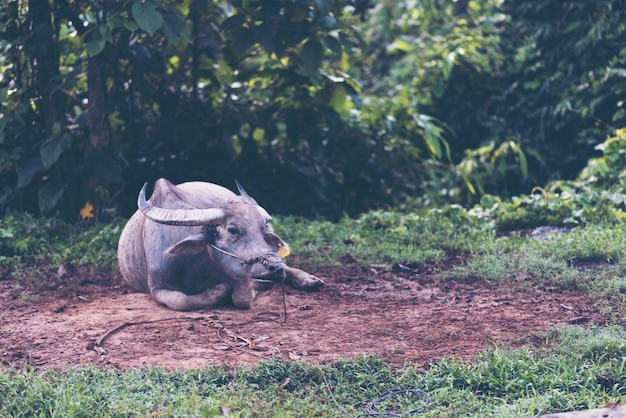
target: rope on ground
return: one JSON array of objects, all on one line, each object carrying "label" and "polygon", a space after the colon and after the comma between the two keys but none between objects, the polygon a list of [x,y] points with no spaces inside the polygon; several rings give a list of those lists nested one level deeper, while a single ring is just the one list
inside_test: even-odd
[{"label": "rope on ground", "polygon": [[[415,415],[423,411],[427,405],[432,401],[428,393],[418,388],[407,388],[405,389],[396,389],[386,392],[378,398],[365,400],[358,403],[356,405],[367,403],[364,414],[361,416],[386,417],[398,417]],[[389,409],[380,409],[381,404],[388,399],[397,396],[407,395],[408,394],[413,394],[422,399],[422,406],[407,411],[393,412]]]},{"label": "rope on ground", "polygon": [[170,321],[178,321],[201,320],[211,320],[206,317],[202,316],[196,317],[182,317],[164,318],[152,320],[139,321],[135,322],[126,322],[108,331],[100,337],[97,340],[95,345],[101,347],[106,339],[115,333],[126,327],[138,325],[155,323],[159,322]]},{"label": "rope on ground", "polygon": [[[415,415],[423,411],[431,401],[429,394],[423,390],[418,388],[407,388],[403,389],[395,389],[384,393],[378,398],[372,398],[360,401],[351,406],[357,407],[366,403],[365,412],[358,415],[359,416],[385,417],[398,417]],[[406,411],[394,412],[389,409],[380,409],[381,404],[388,399],[397,396],[406,395],[413,394],[421,398],[422,406]],[[332,400],[342,413],[346,416],[350,418],[354,417],[339,403],[335,397],[332,389],[322,369],[319,367],[317,368],[321,375],[325,385]]]},{"label": "rope on ground", "polygon": [[99,337],[91,347],[100,354],[104,354],[104,343],[109,337],[125,328],[133,326],[169,321],[193,321],[204,320],[211,324],[216,329],[217,337],[220,340],[231,348],[254,356],[261,357],[260,355],[230,343],[222,334],[222,331],[232,338],[246,343],[247,348],[251,349],[255,349],[253,342],[228,329],[230,327],[235,327],[257,322],[277,322],[282,316],[286,322],[286,310],[284,316],[279,313],[266,311],[257,313],[256,317],[252,320],[236,324],[232,324],[225,326],[213,316],[188,316],[164,318],[132,322],[125,322],[109,330]]}]

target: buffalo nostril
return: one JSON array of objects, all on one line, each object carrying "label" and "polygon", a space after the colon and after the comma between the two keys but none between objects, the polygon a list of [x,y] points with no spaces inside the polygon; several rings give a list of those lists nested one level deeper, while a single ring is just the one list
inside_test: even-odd
[{"label": "buffalo nostril", "polygon": [[269,266],[269,270],[275,272],[281,271],[283,267],[282,268],[282,263],[275,263],[277,264],[272,264]]}]

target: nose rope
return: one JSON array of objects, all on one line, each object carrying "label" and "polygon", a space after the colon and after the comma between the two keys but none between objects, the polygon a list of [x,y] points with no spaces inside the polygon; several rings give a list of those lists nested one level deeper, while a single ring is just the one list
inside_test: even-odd
[{"label": "nose rope", "polygon": [[248,259],[246,259],[233,253],[227,251],[218,247],[211,243],[211,247],[221,252],[234,258],[241,260],[241,265],[245,265],[254,263],[258,261],[262,264],[267,268],[269,268],[269,263],[266,257],[269,255],[273,256],[274,253],[269,252],[262,255],[258,256]]},{"label": "nose rope", "polygon": [[216,246],[212,244],[211,243],[211,247],[225,254],[235,258],[240,259],[245,261],[245,259],[235,254],[231,253]]}]

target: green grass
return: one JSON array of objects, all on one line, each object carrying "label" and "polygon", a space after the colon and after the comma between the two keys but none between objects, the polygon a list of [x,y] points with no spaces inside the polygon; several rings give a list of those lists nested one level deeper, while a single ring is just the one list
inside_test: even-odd
[{"label": "green grass", "polygon": [[[420,416],[433,417],[517,417],[597,407],[622,400],[626,388],[626,331],[616,324],[603,327],[564,327],[534,337],[535,346],[524,349],[495,348],[466,363],[448,357],[423,369],[415,366],[394,367],[377,358],[367,357],[318,366],[274,360],[260,363],[255,369],[240,368],[232,370],[214,367],[184,372],[155,369],[100,369],[90,366],[61,371],[25,369],[0,372],[0,417],[48,417],[221,416],[297,417],[357,415],[364,413],[365,402],[395,388],[418,388],[427,392],[431,400]],[[565,234],[551,234],[540,240],[521,233],[496,236],[496,224],[488,219],[472,216],[458,206],[440,210],[422,210],[410,213],[376,211],[355,219],[345,218],[336,223],[281,216],[274,220],[275,230],[292,245],[291,263],[310,269],[341,265],[341,257],[350,253],[360,265],[382,264],[390,268],[397,263],[432,266],[449,280],[490,280],[513,288],[549,285],[588,293],[606,312],[612,312],[616,323],[624,323],[623,308],[626,298],[626,224],[613,222],[576,228]],[[45,288],[60,263],[71,262],[85,269],[116,271],[115,248],[125,219],[105,224],[74,224],[22,215],[0,219],[0,268],[10,270],[12,279],[26,289]],[[388,401],[402,412],[422,405],[417,398],[406,397]],[[25,291],[20,298],[30,304],[38,293]]]},{"label": "green grass", "polygon": [[609,311],[614,307],[621,308],[626,301],[626,224],[592,225],[576,228],[567,233],[551,234],[542,239],[538,239],[516,235],[498,238],[478,252],[474,254],[468,262],[447,272],[448,277],[455,280],[480,279],[495,281],[512,287],[550,283],[567,290],[576,290],[585,292]]},{"label": "green grass", "polygon": [[[97,279],[91,281],[103,282],[106,278],[111,285],[116,282],[118,273],[116,248],[120,233],[126,220],[117,219],[109,223],[101,224],[64,222],[56,218],[36,218],[28,214],[20,214],[0,218],[0,273],[4,276],[9,276],[15,281],[14,290],[21,291],[20,300],[24,302],[32,302],[40,291],[52,288],[73,288],[87,275]],[[71,274],[67,276],[61,276],[57,274],[60,264],[69,264],[80,269],[80,274]]]},{"label": "green grass", "polygon": [[392,403],[398,412],[423,407],[422,417],[448,416],[519,417],[554,412],[598,407],[621,400],[626,388],[620,383],[608,383],[597,376],[607,376],[618,382],[626,379],[626,333],[622,328],[614,327],[584,329],[573,327],[557,329],[546,337],[543,345],[532,350],[494,349],[467,363],[447,358],[423,370],[414,367],[394,368],[377,358],[366,357],[313,367],[300,362],[264,361],[253,370],[246,368],[228,370],[214,367],[185,372],[164,370],[155,368],[121,371],[90,366],[64,371],[35,371],[31,369],[0,373],[0,417],[48,416],[53,417],[126,416],[218,416],[228,410],[233,416],[285,417],[341,416],[344,410],[354,417],[363,414],[366,403],[393,389],[419,388],[428,394],[430,401],[425,407],[420,398],[399,398]]},{"label": "green grass", "polygon": [[0,218],[0,265],[15,265],[44,262],[58,265],[63,262],[70,262],[78,264],[92,263],[102,266],[110,266],[115,263],[117,242],[126,220],[118,219],[106,224],[78,223],[72,223],[64,222],[56,218],[37,218],[27,214],[20,214]]},{"label": "green grass", "polygon": [[293,250],[294,257],[304,268],[338,265],[341,257],[346,254],[351,254],[361,265],[380,264],[390,266],[395,263],[412,264],[439,264],[446,259],[447,252],[460,253],[476,252],[491,244],[495,236],[495,227],[476,218],[470,217],[465,209],[454,205],[443,210],[425,210],[409,213],[378,211],[370,212],[356,219],[344,218],[336,223],[325,221],[308,221],[301,218],[285,217],[278,218],[273,222],[276,232],[289,242]]}]

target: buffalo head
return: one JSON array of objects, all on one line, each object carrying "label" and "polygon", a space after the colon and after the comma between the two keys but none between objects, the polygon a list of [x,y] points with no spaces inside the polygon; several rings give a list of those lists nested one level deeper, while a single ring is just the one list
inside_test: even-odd
[{"label": "buffalo head", "polygon": [[202,226],[201,231],[186,237],[165,250],[166,254],[175,255],[208,253],[224,270],[229,277],[236,280],[244,280],[251,278],[258,280],[284,279],[283,262],[279,254],[288,254],[288,246],[270,227],[271,216],[249,195],[237,180],[236,184],[241,195],[235,197],[219,208],[197,209],[167,209],[156,207],[146,201],[147,182],[141,190],[138,199],[139,210],[150,220],[159,224],[175,226]]}]

